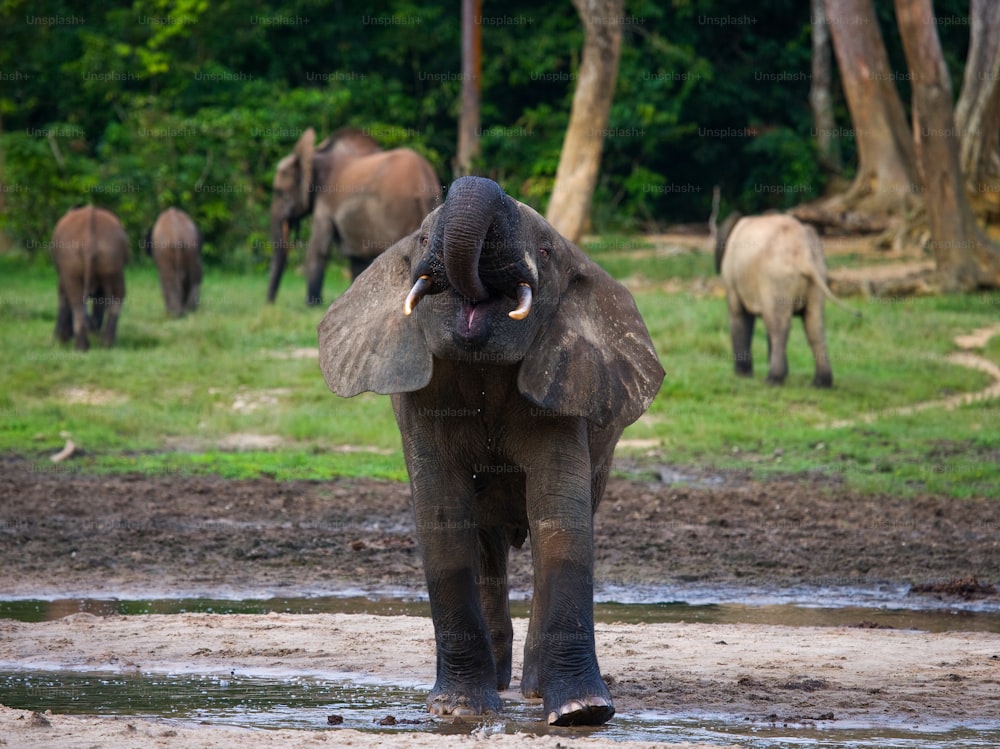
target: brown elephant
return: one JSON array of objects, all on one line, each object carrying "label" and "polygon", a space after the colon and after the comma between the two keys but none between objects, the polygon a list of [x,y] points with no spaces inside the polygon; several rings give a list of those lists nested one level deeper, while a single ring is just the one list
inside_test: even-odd
[{"label": "brown elephant", "polygon": [[450,187],[446,201],[423,221],[421,228],[383,253],[329,309],[319,326],[320,365],[329,388],[343,397],[369,391],[391,395],[411,483],[418,539],[421,547],[437,646],[437,680],[427,700],[430,711],[442,715],[489,714],[500,710],[499,690],[508,688],[512,673],[512,641],[507,571],[509,549],[530,537],[535,583],[520,691],[527,696],[541,696],[549,724],[602,724],[614,714],[613,700],[600,674],[595,650],[593,612],[593,515],[606,486],[614,448],[624,428],[638,418],[652,400],[665,374],[631,294],[530,208],[508,197],[493,180],[464,176]]},{"label": "brown elephant", "polygon": [[793,315],[803,318],[806,335],[815,360],[814,386],[824,388],[832,386],[833,377],[827,349],[824,322],[824,305],[826,297],[842,305],[828,288],[826,266],[821,242],[814,229],[789,215],[779,214],[745,217],[735,214],[727,219],[717,236],[715,260],[726,290],[736,375],[751,376],[753,371],[751,348],[755,318],[761,317],[767,330],[769,358],[768,384],[784,384],[788,370],[786,349]]},{"label": "brown elephant", "polygon": [[432,166],[421,156],[407,147],[384,151],[374,139],[354,128],[341,128],[315,148],[315,131],[310,127],[300,137],[293,152],[279,162],[274,179],[270,216],[273,251],[267,301],[274,302],[287,259],[290,232],[307,213],[313,214],[306,257],[307,305],[320,305],[323,280],[331,244],[337,241],[341,253],[348,258],[353,279],[357,277],[382,251],[419,227],[422,220],[441,199],[441,187]]},{"label": "brown elephant", "polygon": [[198,307],[203,273],[201,258],[202,237],[191,217],[182,210],[172,207],[161,213],[147,236],[146,251],[155,261],[160,278],[162,293],[167,313],[176,318],[193,311]]},{"label": "brown elephant", "polygon": [[[128,238],[118,218],[110,211],[90,205],[67,211],[54,228],[51,251],[58,276],[58,307],[55,334],[61,343],[75,337],[75,348],[84,352],[89,349],[88,328],[94,332],[100,331],[102,343],[106,346],[114,345],[120,312],[125,295],[124,269],[130,253]],[[91,303],[91,312],[86,311],[88,299]]]}]

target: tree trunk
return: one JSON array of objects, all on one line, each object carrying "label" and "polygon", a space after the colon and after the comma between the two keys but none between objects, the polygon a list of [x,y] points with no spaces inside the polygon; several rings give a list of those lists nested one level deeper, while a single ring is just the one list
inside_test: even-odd
[{"label": "tree trunk", "polygon": [[830,35],[825,13],[824,0],[811,0],[812,49],[811,82],[809,101],[812,111],[820,162],[830,172],[838,174],[841,170],[841,158],[832,103],[832,76]]},{"label": "tree trunk", "polygon": [[995,0],[970,0],[970,44],[961,92],[955,111],[955,119],[960,137],[960,162],[965,179],[965,183],[977,214],[987,217],[1000,216],[1000,3]]},{"label": "tree trunk", "polygon": [[913,143],[903,106],[895,86],[897,75],[891,70],[884,43],[871,0],[825,0],[826,17],[858,148],[858,166],[855,180],[845,193],[797,207],[791,212],[802,220],[813,224],[862,233],[888,231],[897,236],[903,217],[919,204]]},{"label": "tree trunk", "polygon": [[570,118],[563,144],[552,194],[549,203],[546,218],[558,231],[573,242],[578,242],[586,227],[599,170],[601,155],[615,89],[620,54],[624,0],[572,0],[584,25],[584,43],[577,84],[573,99]]},{"label": "tree trunk", "polygon": [[462,0],[462,72],[461,105],[457,151],[453,169],[455,178],[472,174],[472,163],[479,153],[481,45],[481,34],[482,0]]},{"label": "tree trunk", "polygon": [[912,84],[912,104],[914,137],[931,236],[931,247],[936,261],[939,284],[943,290],[962,291],[982,287],[1000,287],[1000,249],[991,245],[978,227],[966,194],[959,159],[960,144],[952,104],[952,87],[941,49],[931,0],[895,0],[896,15]]}]

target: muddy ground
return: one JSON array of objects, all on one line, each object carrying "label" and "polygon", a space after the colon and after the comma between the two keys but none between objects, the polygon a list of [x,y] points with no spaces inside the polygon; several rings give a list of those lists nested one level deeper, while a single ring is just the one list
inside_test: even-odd
[{"label": "muddy ground", "polygon": [[[388,481],[356,480],[275,482],[180,475],[93,477],[74,472],[72,462],[56,467],[9,458],[0,465],[0,598],[335,595],[348,590],[421,592],[423,581],[406,486]],[[835,482],[799,478],[758,483],[741,474],[698,476],[683,486],[663,482],[676,473],[666,467],[640,480],[612,479],[597,517],[595,540],[597,586],[733,586],[771,591],[797,586],[857,587],[912,586],[914,600],[959,600],[970,597],[1000,603],[1000,506],[995,500],[860,495]],[[798,628],[755,625],[601,624],[598,633],[599,656],[620,713],[727,714],[735,721],[846,721],[900,724],[970,719],[1000,727],[1000,635],[871,629],[861,620],[858,627]],[[237,616],[199,615],[108,617],[77,614],[54,622],[26,624],[0,620],[0,664],[6,670],[60,664],[77,668],[163,670],[183,663],[202,672],[229,672],[237,649],[239,667],[347,671],[398,683],[433,683],[433,647],[430,621],[415,617],[375,617],[358,614]],[[122,721],[45,716],[4,709],[0,714],[0,736],[11,730],[18,746],[115,746],[144,735],[149,746],[223,746],[234,730]],[[419,746],[421,737],[369,735],[344,731],[336,741],[357,746]],[[530,551],[526,548],[512,554],[512,587],[530,590]],[[268,732],[264,746],[283,746],[278,732]],[[489,736],[489,741],[517,743],[517,737]],[[315,742],[332,740],[330,731],[315,734]],[[530,740],[546,747],[552,736]]]}]

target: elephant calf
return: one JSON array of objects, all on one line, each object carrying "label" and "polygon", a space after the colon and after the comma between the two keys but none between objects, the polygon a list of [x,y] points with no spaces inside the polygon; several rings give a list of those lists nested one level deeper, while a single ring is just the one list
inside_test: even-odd
[{"label": "elephant calf", "polygon": [[[58,293],[59,299],[55,335],[63,344],[74,336],[76,350],[89,350],[88,328],[94,332],[100,331],[102,343],[106,346],[114,345],[119,315],[125,294],[124,267],[130,254],[128,238],[118,218],[110,211],[90,205],[68,211],[54,228],[51,251],[58,276]],[[91,303],[91,314],[87,310],[88,299]]]},{"label": "elephant calf", "polygon": [[787,215],[774,214],[752,217],[730,216],[719,232],[716,245],[716,270],[721,273],[726,291],[736,375],[752,376],[751,344],[755,318],[762,317],[768,334],[769,368],[766,382],[777,385],[783,384],[787,375],[786,350],[792,315],[801,316],[815,361],[814,386],[823,388],[832,386],[833,378],[825,340],[824,319],[824,303],[826,296],[837,302],[826,282],[827,272],[821,243],[814,229]]},{"label": "elephant calf", "polygon": [[165,306],[168,314],[174,317],[181,317],[187,312],[193,312],[198,306],[203,273],[201,259],[202,238],[190,215],[179,209],[171,207],[162,212],[147,236],[146,251],[153,257],[158,269]]}]

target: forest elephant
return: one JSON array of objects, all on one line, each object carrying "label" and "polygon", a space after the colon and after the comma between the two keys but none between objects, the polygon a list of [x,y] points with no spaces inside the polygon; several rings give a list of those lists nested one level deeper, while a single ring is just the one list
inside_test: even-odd
[{"label": "forest elephant", "polygon": [[[89,205],[67,211],[58,222],[53,233],[51,251],[58,278],[58,307],[55,331],[56,338],[63,343],[74,337],[76,350],[89,350],[88,331],[100,333],[103,346],[112,346],[115,341],[119,317],[125,294],[124,268],[129,256],[129,241],[122,225],[116,215],[108,210]],[[92,306],[88,315],[88,300]]]},{"label": "forest elephant", "polygon": [[356,128],[341,128],[315,148],[315,131],[311,127],[301,135],[293,151],[279,162],[275,173],[270,215],[273,252],[267,301],[274,302],[288,256],[290,233],[308,212],[313,214],[306,256],[307,305],[320,305],[324,275],[331,245],[334,241],[349,262],[352,278],[356,278],[381,252],[419,227],[423,219],[441,199],[441,186],[431,165],[415,151],[405,148],[383,151],[374,139]]},{"label": "forest elephant", "polygon": [[160,278],[162,293],[166,310],[169,315],[176,318],[195,310],[199,303],[203,271],[201,257],[202,238],[194,222],[187,213],[172,206],[161,213],[147,236],[146,249],[156,264]]},{"label": "forest elephant", "polygon": [[776,214],[748,217],[735,214],[729,217],[717,234],[715,260],[726,290],[735,371],[737,375],[751,376],[753,371],[751,353],[754,323],[758,316],[762,318],[767,332],[769,358],[768,383],[776,385],[784,384],[788,371],[786,349],[793,315],[801,317],[815,361],[814,387],[832,387],[833,377],[827,349],[824,322],[824,302],[827,297],[841,305],[827,285],[827,271],[820,239],[813,228],[788,215]]},{"label": "forest elephant", "polygon": [[631,294],[531,209],[506,195],[497,183],[481,177],[464,177],[452,183],[445,200],[416,231],[383,253],[329,309],[318,327],[321,369],[330,390],[346,398],[365,391],[391,395],[411,484],[416,531],[422,554],[436,639],[436,682],[426,701],[431,712],[440,715],[490,714],[501,709],[498,691],[509,687],[512,668],[512,642],[507,569],[509,551],[530,537],[535,581],[520,689],[526,696],[542,697],[549,724],[604,724],[615,712],[597,663],[593,620],[593,516],[605,488],[614,448],[623,430],[648,408],[665,374]]}]

